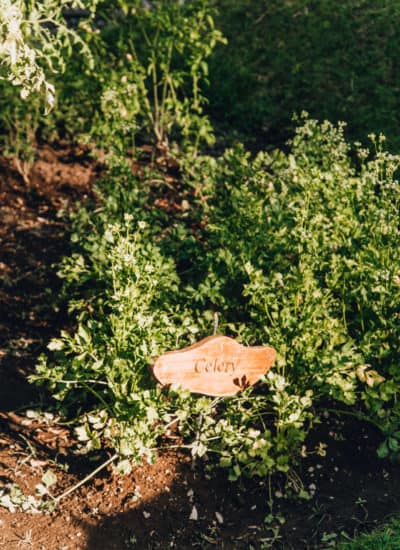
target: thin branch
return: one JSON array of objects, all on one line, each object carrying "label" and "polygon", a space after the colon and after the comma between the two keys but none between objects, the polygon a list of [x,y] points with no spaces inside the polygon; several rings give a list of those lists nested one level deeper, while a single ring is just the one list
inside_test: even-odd
[{"label": "thin branch", "polygon": [[116,453],[94,470],[92,472],[79,482],[71,487],[63,493],[54,498],[55,503],[58,504],[60,500],[61,500],[79,488],[91,479],[98,473],[106,467],[117,459],[119,455]]}]

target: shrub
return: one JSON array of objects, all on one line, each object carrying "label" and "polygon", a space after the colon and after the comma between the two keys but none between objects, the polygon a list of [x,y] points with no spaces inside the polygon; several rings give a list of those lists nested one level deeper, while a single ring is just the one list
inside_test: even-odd
[{"label": "shrub", "polygon": [[209,163],[207,169],[212,174],[202,191],[205,196],[206,233],[202,239],[207,243],[204,264],[207,275],[204,285],[221,289],[214,302],[246,342],[269,342],[277,348],[279,356],[276,371],[285,378],[289,390],[300,397],[312,391],[314,405],[325,399],[334,399],[366,415],[389,439],[379,451],[383,455],[398,449],[398,407],[396,398],[398,383],[398,320],[400,256],[398,251],[400,191],[396,176],[400,159],[381,150],[383,138],[373,137],[375,154],[357,146],[353,154],[343,137],[343,126],[334,127],[329,123],[320,124],[307,119],[293,139],[290,153],[259,154],[254,161],[240,149],[228,151],[220,161]]},{"label": "shrub", "polygon": [[[183,167],[182,183],[187,193],[189,208],[167,217],[154,207],[155,191],[150,172],[141,182],[119,166],[103,185],[106,195],[102,209],[89,213],[84,210],[77,216],[73,238],[78,251],[64,263],[62,271],[68,294],[77,289],[81,299],[70,300],[77,317],[78,329],[49,344],[54,356],[42,358],[36,379],[47,383],[64,410],[87,419],[80,433],[88,448],[100,445],[102,435],[119,449],[122,457],[140,457],[154,450],[157,438],[173,423],[194,455],[215,454],[220,465],[229,467],[231,477],[286,472],[305,449],[305,438],[328,400],[337,409],[377,424],[385,438],[379,454],[397,453],[399,429],[396,390],[398,383],[398,318],[400,262],[398,247],[399,186],[395,177],[400,159],[381,150],[382,139],[375,139],[377,150],[373,153],[357,146],[353,152],[343,138],[343,127],[306,119],[292,141],[290,153],[259,154],[254,160],[240,147],[229,150],[219,159],[204,157]],[[176,388],[159,390],[146,371],[154,356],[166,350],[179,348],[210,332],[214,310],[220,312],[220,330],[247,344],[271,344],[279,351],[276,365],[260,383],[233,397],[213,399],[191,395]]]},{"label": "shrub", "polygon": [[[89,54],[86,44],[82,40],[78,33],[68,27],[63,16],[63,11],[68,5],[80,8],[86,7],[82,2],[60,2],[52,0],[47,0],[43,2],[32,2],[1,0],[0,5],[1,20],[0,25],[0,61],[1,75],[13,85],[19,88],[22,99],[27,99],[32,92],[43,93],[47,110],[51,109],[54,105],[55,86],[50,83],[48,73],[53,74],[65,66],[65,50],[71,49],[73,44],[78,44],[85,55]],[[93,9],[93,2],[86,2],[87,6]]]},{"label": "shrub", "polygon": [[226,129],[240,132],[250,144],[283,144],[293,132],[292,113],[307,110],[315,118],[334,121],[347,120],[348,132],[352,139],[364,140],[371,131],[384,133],[388,138],[391,147],[398,149],[399,78],[396,69],[399,50],[397,35],[400,13],[396,3],[377,0],[344,1],[318,0],[309,3],[302,0],[271,0],[267,2],[256,2],[249,0],[219,0],[217,4],[219,9],[217,24],[227,38],[229,45],[217,49],[210,62],[210,104],[213,120]]},{"label": "shrub", "polygon": [[[95,141],[114,157],[129,154],[142,142],[154,144],[163,156],[180,147],[196,153],[201,143],[213,144],[213,131],[204,110],[205,103],[204,88],[208,81],[208,59],[216,44],[224,40],[221,33],[214,25],[215,10],[208,0],[189,2],[161,0],[149,4],[140,0],[129,2],[59,2],[55,0],[32,4],[29,10],[24,2],[11,3],[3,0],[0,10],[6,16],[0,25],[0,68],[11,83],[21,88],[22,98],[15,94],[7,81],[2,82],[1,118],[4,128],[0,135],[0,145],[4,146],[5,153],[20,158],[21,173],[27,181],[36,137],[54,140],[65,137],[78,141]],[[44,92],[48,117],[43,117],[41,97],[32,92]]]},{"label": "shrub", "polygon": [[[65,18],[66,12],[77,10],[82,12],[85,23],[92,16],[96,1],[74,2],[51,0],[35,2],[0,0],[0,97],[1,119],[0,144],[4,155],[12,158],[15,166],[25,181],[28,181],[31,165],[34,158],[36,142],[40,127],[45,126],[54,135],[56,114],[45,123],[44,118],[56,107],[56,90],[54,84],[57,74],[63,73],[66,67],[67,58],[78,51],[80,67],[83,62],[90,66],[92,59],[87,43],[82,37],[82,29],[69,25]],[[58,77],[59,86],[62,80]]]},{"label": "shrub", "polygon": [[206,101],[202,89],[207,82],[208,70],[207,60],[217,43],[223,41],[222,34],[213,26],[215,10],[208,0],[197,0],[190,2],[159,0],[150,4],[138,0],[128,3],[119,1],[117,8],[106,3],[99,4],[98,13],[104,24],[100,34],[93,41],[97,64],[96,71],[102,87],[99,108],[95,117],[92,133],[114,149],[114,154],[119,148],[135,147],[137,135],[146,135],[146,142],[151,142],[164,152],[170,150],[171,140],[197,148],[200,141],[212,142],[212,129],[202,110]]}]

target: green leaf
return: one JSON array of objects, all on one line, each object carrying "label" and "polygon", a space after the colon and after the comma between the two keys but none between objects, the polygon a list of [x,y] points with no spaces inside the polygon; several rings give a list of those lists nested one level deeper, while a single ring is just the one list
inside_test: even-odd
[{"label": "green leaf", "polygon": [[379,458],[385,458],[388,456],[389,452],[387,441],[384,441],[379,447],[377,451],[377,454]]},{"label": "green leaf", "polygon": [[48,488],[55,484],[57,481],[57,477],[51,470],[47,470],[43,475],[41,479],[43,484]]},{"label": "green leaf", "polygon": [[58,339],[54,339],[50,341],[50,342],[47,346],[47,348],[51,351],[59,351],[63,349],[64,347],[64,343],[62,340]]}]

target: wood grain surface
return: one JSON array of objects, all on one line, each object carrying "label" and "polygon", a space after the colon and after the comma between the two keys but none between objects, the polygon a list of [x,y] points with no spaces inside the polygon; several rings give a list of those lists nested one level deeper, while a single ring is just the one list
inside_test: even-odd
[{"label": "wood grain surface", "polygon": [[177,384],[191,392],[214,396],[226,396],[233,395],[247,387],[256,383],[272,366],[276,357],[276,352],[273,348],[264,346],[247,347],[226,336],[217,335],[208,337],[189,347],[180,350],[168,352],[159,357],[152,368],[155,378],[163,385]]}]

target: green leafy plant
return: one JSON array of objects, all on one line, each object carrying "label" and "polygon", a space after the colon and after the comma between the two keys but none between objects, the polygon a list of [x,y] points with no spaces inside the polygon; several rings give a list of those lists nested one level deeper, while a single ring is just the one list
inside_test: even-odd
[{"label": "green leafy plant", "polygon": [[104,29],[97,39],[97,62],[103,86],[99,110],[94,123],[94,133],[113,146],[115,152],[122,147],[134,147],[137,134],[144,133],[161,151],[168,152],[171,138],[197,149],[200,141],[212,142],[212,128],[202,110],[206,101],[203,90],[208,74],[207,60],[217,43],[224,41],[221,32],[215,28],[213,16],[215,10],[207,0],[197,0],[193,2],[185,2],[160,0],[149,4],[139,1],[118,3],[119,10],[106,4],[100,5],[98,11],[106,22]]},{"label": "green leafy plant", "polygon": [[[67,59],[73,52],[78,51],[80,58],[90,66],[93,61],[88,45],[82,36],[82,28],[70,25],[64,17],[68,10],[80,10],[84,15],[81,25],[85,25],[92,15],[97,2],[93,1],[86,2],[61,0],[47,0],[43,2],[33,2],[1,0],[0,5],[0,100],[2,129],[0,133],[0,143],[3,155],[11,159],[14,166],[27,183],[34,158],[39,130],[42,126],[52,127],[54,132],[54,118],[44,123],[44,116],[55,110],[56,102],[56,89],[54,83],[58,75],[65,71]],[[63,86],[59,78],[58,88]]]},{"label": "green leafy plant", "polygon": [[336,546],[341,550],[367,550],[374,547],[383,550],[394,550],[400,545],[400,526],[398,518],[393,518],[384,526],[375,530],[371,533],[360,534],[352,542],[341,542]]},{"label": "green leafy plant", "polygon": [[397,36],[400,14],[398,3],[370,0],[360,0],[356,5],[350,0],[344,0],[339,3],[323,0],[317,0],[311,4],[303,0],[273,0],[255,2],[251,0],[217,0],[218,14],[216,22],[228,40],[227,46],[217,48],[210,61],[210,110],[215,127],[230,135],[237,133],[257,150],[270,145],[284,144],[294,130],[292,114],[306,109],[315,118],[333,121],[344,120],[348,122],[347,132],[351,139],[365,140],[370,131],[383,132],[387,137],[391,148],[398,150],[399,75],[395,68],[399,52]]},{"label": "green leafy plant", "polygon": [[216,305],[229,318],[238,318],[237,310],[246,321],[237,333],[248,342],[271,342],[279,351],[277,370],[286,380],[291,392],[303,396],[311,390],[314,404],[324,399],[333,399],[354,408],[354,414],[368,417],[386,435],[392,434],[389,452],[397,451],[398,414],[396,397],[398,352],[395,342],[398,337],[396,322],[399,299],[397,242],[398,236],[399,187],[396,178],[400,158],[382,150],[382,140],[372,136],[375,153],[358,147],[358,167],[352,162],[350,149],[343,138],[343,128],[306,119],[293,140],[290,153],[259,154],[253,162],[241,149],[229,151],[219,163],[207,163],[212,175],[204,188],[206,225],[205,237],[208,253],[203,257],[208,276],[203,284],[222,289],[215,297]]},{"label": "green leafy plant", "polygon": [[[195,2],[159,1],[148,5],[140,1],[111,3],[92,1],[88,2],[51,0],[39,3],[14,2],[4,1],[0,8],[3,15],[0,30],[0,60],[2,123],[0,141],[4,154],[11,158],[24,179],[28,181],[38,139],[56,141],[60,138],[99,143],[103,149],[112,153],[109,159],[139,151],[136,146],[144,141],[156,145],[156,155],[166,158],[177,145],[196,153],[200,143],[213,143],[213,133],[209,120],[203,111],[206,101],[204,93],[208,72],[207,61],[216,44],[223,41],[222,33],[214,27],[215,10],[208,0],[199,0]],[[43,117],[43,103],[47,116]],[[21,91],[15,95],[15,86]]]},{"label": "green leafy plant", "polygon": [[71,48],[72,44],[77,43],[86,56],[90,58],[90,53],[85,43],[80,37],[78,33],[68,27],[63,17],[63,9],[70,7],[80,8],[93,7],[96,3],[90,2],[83,3],[78,1],[73,2],[54,0],[47,0],[43,2],[33,2],[1,0],[0,7],[1,18],[0,27],[0,59],[2,70],[8,80],[12,85],[20,87],[22,99],[27,99],[32,92],[44,92],[47,111],[54,106],[55,94],[54,85],[49,82],[46,69],[51,73],[63,68],[65,64],[63,50]]},{"label": "green leafy plant", "polygon": [[[152,456],[171,426],[182,436],[180,444],[196,456],[214,456],[220,466],[229,468],[231,480],[243,475],[268,475],[278,471],[288,474],[296,460],[307,452],[325,453],[320,446],[308,448],[306,438],[327,402],[338,411],[369,421],[380,428],[385,439],[379,454],[398,454],[397,352],[400,257],[397,252],[399,191],[396,175],[400,159],[385,152],[380,138],[374,138],[375,151],[357,147],[352,151],[343,136],[343,128],[305,118],[293,139],[289,153],[261,153],[254,159],[240,147],[228,151],[220,158],[202,157],[182,165],[188,208],[168,215],[153,206],[162,188],[151,184],[155,176],[149,170],[141,180],[133,178],[127,165],[115,166],[101,185],[104,201],[94,213],[83,209],[74,216],[75,253],[64,261],[61,271],[72,311],[76,316],[77,330],[49,343],[50,355],[41,359],[35,379],[47,385],[60,403],[60,410],[76,418],[82,451],[97,450],[107,441],[118,451],[123,470],[134,460]],[[260,383],[228,399],[193,396],[177,388],[160,389],[146,370],[156,356],[167,350],[180,348],[211,332],[214,311],[219,311],[219,331],[232,335],[245,344],[271,344],[279,351],[276,365]]]}]

